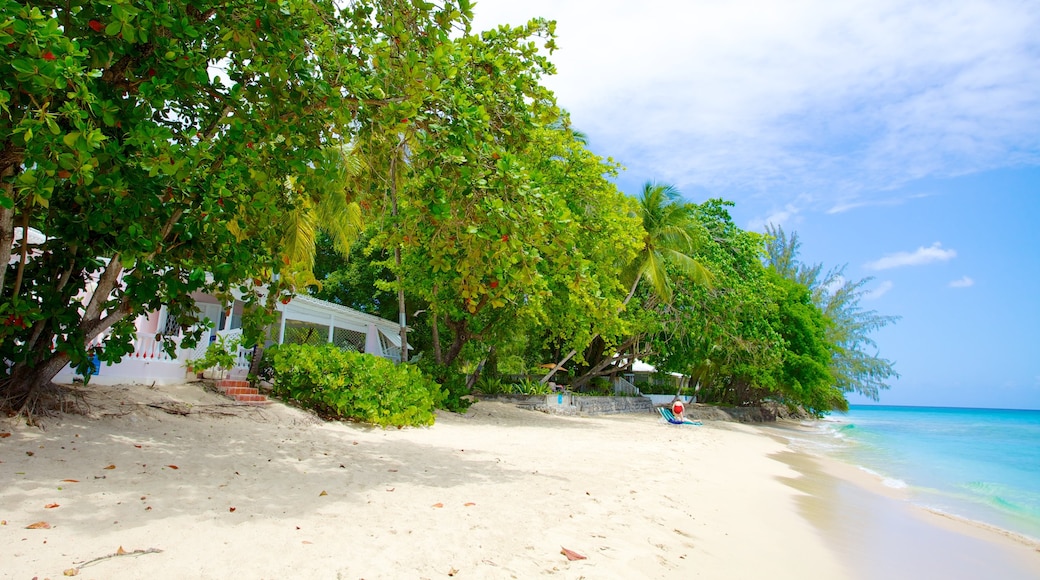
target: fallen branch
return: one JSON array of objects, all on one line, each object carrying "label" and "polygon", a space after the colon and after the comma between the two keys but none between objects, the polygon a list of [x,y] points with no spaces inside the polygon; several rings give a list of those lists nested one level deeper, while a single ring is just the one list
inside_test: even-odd
[{"label": "fallen branch", "polygon": [[121,546],[118,551],[114,553],[94,559],[78,565],[76,569],[81,569],[101,561],[117,557],[128,556],[137,556],[146,554],[161,553],[164,551],[156,548],[151,548],[144,550],[139,549],[128,552],[124,551]]}]

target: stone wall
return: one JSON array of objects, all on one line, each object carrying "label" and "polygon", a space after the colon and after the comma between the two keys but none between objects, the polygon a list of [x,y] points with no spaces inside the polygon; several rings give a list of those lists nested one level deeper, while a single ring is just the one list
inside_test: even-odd
[{"label": "stone wall", "polygon": [[586,396],[574,396],[573,403],[579,413],[587,415],[629,413],[651,413],[655,412],[654,406],[648,398],[642,397],[608,397]]},{"label": "stone wall", "polygon": [[750,423],[774,422],[778,420],[800,420],[812,418],[807,414],[799,411],[792,412],[784,405],[773,403],[767,403],[758,407],[725,407],[712,405],[696,404],[686,407],[685,414],[687,418],[704,421],[726,421]]}]

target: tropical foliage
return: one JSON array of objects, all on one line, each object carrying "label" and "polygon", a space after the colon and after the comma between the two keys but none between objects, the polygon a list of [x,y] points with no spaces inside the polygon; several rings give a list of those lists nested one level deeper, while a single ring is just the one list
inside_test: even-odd
[{"label": "tropical foliage", "polygon": [[320,412],[324,415],[350,419],[382,426],[419,426],[433,424],[434,410],[445,396],[439,386],[411,365],[395,365],[388,360],[377,356],[338,349],[329,343],[322,346],[300,345],[278,345],[267,350],[265,356],[275,387],[274,394]]},{"label": "tropical foliage", "polygon": [[[431,419],[432,403],[460,409],[471,389],[545,391],[551,378],[579,391],[601,388],[638,358],[691,377],[703,397],[737,405],[774,399],[820,412],[844,406],[844,392],[875,396],[895,371],[875,353],[870,333],[894,320],[860,308],[863,284],[797,262],[797,238],[772,229],[764,236],[736,228],[721,199],[689,204],[673,186],[649,181],[634,198],[616,189],[617,162],[594,154],[542,80],[554,72],[555,24],[542,19],[475,33],[469,0],[432,3],[401,0],[248,0],[207,8],[187,0],[119,0],[28,3],[0,0],[0,260],[11,266],[0,269],[0,393],[12,409],[24,409],[66,363],[86,370],[89,347],[110,363],[131,351],[135,317],[165,306],[192,344],[201,332],[191,293],[204,290],[228,301],[234,292],[246,302],[244,345],[260,345],[277,301],[305,292],[388,318],[402,317],[405,351],[418,352],[419,363],[396,372],[363,358],[354,372],[332,351],[276,351],[282,392],[333,413],[384,424],[420,424]],[[30,228],[47,236],[43,244],[28,244]],[[290,361],[290,352],[306,357],[306,370]],[[420,367],[442,386],[423,383]],[[379,384],[380,372],[403,374]],[[394,401],[379,399],[390,388]]]}]

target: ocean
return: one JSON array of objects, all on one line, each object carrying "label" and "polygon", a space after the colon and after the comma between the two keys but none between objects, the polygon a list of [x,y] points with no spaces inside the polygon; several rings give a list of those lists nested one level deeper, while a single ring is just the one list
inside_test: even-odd
[{"label": "ocean", "polygon": [[852,405],[848,414],[834,414],[821,421],[804,425],[808,428],[792,439],[792,444],[807,451],[831,456],[876,474],[887,486],[904,489],[912,502],[934,510],[994,526],[1040,541],[1040,411]]}]

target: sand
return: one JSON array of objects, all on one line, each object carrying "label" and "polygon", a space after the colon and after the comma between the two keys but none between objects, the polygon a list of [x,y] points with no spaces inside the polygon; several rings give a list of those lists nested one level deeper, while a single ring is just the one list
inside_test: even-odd
[{"label": "sand", "polygon": [[[830,475],[806,473],[783,441],[750,426],[708,422],[703,426],[672,426],[649,414],[561,418],[519,409],[506,403],[479,402],[464,415],[440,414],[436,426],[421,429],[385,430],[346,423],[325,423],[305,412],[279,404],[258,408],[232,406],[218,395],[195,384],[155,389],[141,386],[89,387],[81,412],[46,421],[44,430],[5,420],[0,425],[0,460],[0,576],[7,578],[57,578],[74,573],[83,578],[527,578],[547,576],[566,578],[859,578],[858,562],[835,543],[835,531],[812,513],[832,501]],[[48,529],[26,529],[36,522],[46,522]],[[586,559],[569,560],[563,548]]]}]

